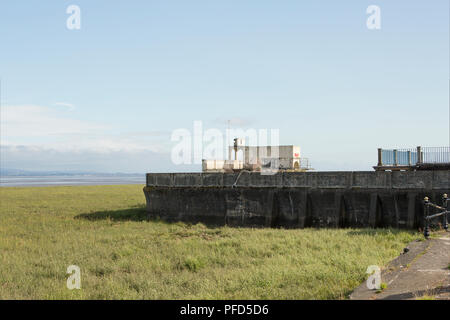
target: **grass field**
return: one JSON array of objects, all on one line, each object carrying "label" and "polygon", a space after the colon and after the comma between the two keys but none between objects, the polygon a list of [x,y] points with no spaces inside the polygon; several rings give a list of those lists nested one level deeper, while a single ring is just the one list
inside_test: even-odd
[{"label": "grass field", "polygon": [[[365,272],[368,265],[384,265],[400,253],[405,244],[422,236],[407,231],[354,229],[326,230],[307,229],[299,230],[233,228],[209,228],[203,225],[171,224],[158,221],[147,221],[144,206],[143,185],[123,186],[55,187],[33,188],[0,188],[0,299],[343,299],[366,278]],[[81,267],[81,290],[69,290],[66,286],[66,269],[70,264]]]}]

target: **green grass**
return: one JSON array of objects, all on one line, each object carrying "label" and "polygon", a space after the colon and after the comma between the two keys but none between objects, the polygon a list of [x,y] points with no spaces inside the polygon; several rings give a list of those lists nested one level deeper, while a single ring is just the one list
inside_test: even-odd
[{"label": "green grass", "polygon": [[[393,230],[341,229],[307,229],[299,230],[232,228],[227,227],[211,228],[201,224],[167,223],[160,221],[146,221],[142,185],[122,186],[56,187],[34,188],[0,188],[0,299],[299,299],[343,299],[367,277],[365,271],[369,265],[384,265],[399,254],[406,244],[421,235],[410,232]],[[66,268],[74,264],[81,268],[81,290],[69,290],[66,286]]]},{"label": "green grass", "polygon": [[427,295],[425,295],[421,297],[417,297],[416,300],[435,300],[437,299],[433,296]]},{"label": "green grass", "polygon": [[380,289],[377,290],[376,293],[381,293],[383,290],[387,289],[387,284],[383,282],[383,283],[380,284]]}]

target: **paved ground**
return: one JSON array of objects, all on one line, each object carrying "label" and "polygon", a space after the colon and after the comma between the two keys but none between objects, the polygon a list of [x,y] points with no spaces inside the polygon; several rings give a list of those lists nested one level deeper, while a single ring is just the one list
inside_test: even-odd
[{"label": "paved ground", "polygon": [[377,292],[377,290],[369,290],[365,281],[350,295],[350,299],[363,300],[388,299],[392,300],[409,299],[424,299],[429,298],[438,299],[450,299],[450,233],[439,233],[437,238],[410,243],[404,253],[390,263],[382,272],[381,277],[381,281],[387,285],[387,288]]}]

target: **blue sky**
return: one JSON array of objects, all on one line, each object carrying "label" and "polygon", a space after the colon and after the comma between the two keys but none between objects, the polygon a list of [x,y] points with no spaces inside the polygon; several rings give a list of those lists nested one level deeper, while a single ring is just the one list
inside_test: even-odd
[{"label": "blue sky", "polygon": [[[449,146],[449,0],[345,1],[101,1],[53,1],[33,2],[18,0],[0,2],[0,71],[2,95],[1,100],[1,166],[10,168],[44,170],[77,170],[134,172],[200,170],[200,166],[176,166],[170,161],[171,133],[178,128],[192,129],[194,120],[202,120],[204,128],[225,129],[230,118],[233,127],[279,129],[281,143],[299,145],[304,156],[309,158],[314,168],[321,170],[370,170],[376,163],[376,148],[381,147]],[[66,29],[67,8],[72,3],[81,8],[81,30]],[[381,10],[381,30],[369,30],[366,26],[368,5],[378,5]]]}]

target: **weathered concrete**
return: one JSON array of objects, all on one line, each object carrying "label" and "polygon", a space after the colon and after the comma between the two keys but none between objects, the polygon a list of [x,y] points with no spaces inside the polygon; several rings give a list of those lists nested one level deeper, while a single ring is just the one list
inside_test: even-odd
[{"label": "weathered concrete", "polygon": [[390,263],[381,273],[381,282],[386,284],[387,288],[381,291],[368,289],[365,281],[350,294],[350,299],[361,300],[366,300],[385,299],[390,300],[413,299],[422,299],[424,296],[436,299],[450,299],[450,237],[448,233],[441,233],[439,238],[416,242],[409,244],[406,251]]},{"label": "weathered concrete", "polygon": [[367,172],[284,172],[273,175],[263,175],[256,173],[179,173],[147,174],[147,185],[144,189],[147,201],[147,209],[150,215],[173,221],[201,222],[222,225],[279,227],[292,228],[315,227],[384,227],[417,228],[423,224],[423,210],[422,199],[427,195],[432,202],[440,203],[442,193],[450,193],[450,170],[445,171]]}]

